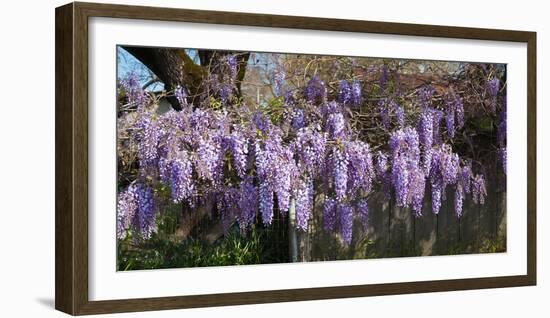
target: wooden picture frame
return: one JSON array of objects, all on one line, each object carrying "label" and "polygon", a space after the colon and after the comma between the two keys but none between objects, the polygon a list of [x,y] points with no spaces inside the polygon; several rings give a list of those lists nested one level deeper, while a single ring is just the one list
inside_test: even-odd
[{"label": "wooden picture frame", "polygon": [[[228,12],[222,12],[75,2],[56,8],[56,82],[55,86],[56,168],[56,225],[55,304],[56,309],[75,315],[248,304],[401,294],[536,285],[536,33],[531,32],[425,25],[271,15]],[[88,297],[88,150],[88,20],[92,17],[105,17],[121,19],[138,19],[281,28],[370,33],[414,36],[522,42],[527,44],[527,149],[527,251],[527,275],[396,283],[296,289],[150,298],[142,299],[120,299],[100,301],[90,301]]]}]

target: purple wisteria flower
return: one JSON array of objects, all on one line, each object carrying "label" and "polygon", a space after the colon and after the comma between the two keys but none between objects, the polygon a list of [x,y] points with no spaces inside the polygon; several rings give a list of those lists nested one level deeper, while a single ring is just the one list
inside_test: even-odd
[{"label": "purple wisteria flower", "polygon": [[507,174],[507,148],[505,147],[499,149],[499,159],[502,165],[503,170],[504,174]]},{"label": "purple wisteria flower", "polygon": [[361,83],[357,80],[353,80],[351,83],[350,87],[351,93],[351,104],[357,106],[361,104],[362,100]]},{"label": "purple wisteria flower", "polygon": [[304,95],[308,102],[312,102],[317,101],[324,102],[326,99],[327,90],[324,82],[315,74],[308,82],[306,88],[305,86]]},{"label": "purple wisteria flower", "polygon": [[323,167],[325,157],[327,137],[327,134],[311,127],[304,127],[297,132],[295,143],[295,149],[299,167],[308,171],[310,175],[315,176],[320,172]]},{"label": "purple wisteria flower", "polygon": [[227,79],[226,77],[221,77],[216,74],[210,74],[208,78],[208,84],[209,90],[213,96],[215,94],[224,105],[232,98],[234,89],[235,89],[235,84],[232,78]]},{"label": "purple wisteria flower", "polygon": [[284,94],[284,105],[288,107],[294,107],[296,104],[297,97],[296,96],[296,91],[294,90],[286,90]]},{"label": "purple wisteria flower", "polygon": [[304,111],[301,109],[299,108],[295,108],[292,114],[292,118],[291,125],[293,129],[298,130],[303,127],[305,126],[305,122]]},{"label": "purple wisteria flower", "polygon": [[127,232],[131,230],[131,227],[135,217],[138,206],[137,203],[137,189],[136,185],[132,184],[125,190],[119,194],[118,198],[117,211],[117,238],[122,239],[126,237]]},{"label": "purple wisteria flower", "polygon": [[238,69],[238,63],[237,58],[233,55],[226,55],[225,57],[225,61],[228,67],[229,71],[229,75],[232,82],[236,80]]},{"label": "purple wisteria flower", "polygon": [[431,180],[431,186],[432,212],[437,215],[439,212],[441,207],[442,191],[442,185],[441,180]]},{"label": "purple wisteria flower", "polygon": [[445,117],[447,129],[447,133],[450,138],[454,138],[455,130],[460,129],[464,126],[464,109],[463,105],[462,100],[458,95],[453,92],[449,92],[446,96],[445,94],[446,112]]},{"label": "purple wisteria flower", "polygon": [[395,109],[395,113],[397,124],[399,128],[403,128],[405,124],[405,114],[404,109],[402,106],[395,104],[396,105]]},{"label": "purple wisteria flower", "polygon": [[381,122],[383,127],[387,129],[389,128],[390,122],[390,107],[389,109],[388,105],[389,102],[387,98],[381,98],[378,103],[378,110]]},{"label": "purple wisteria flower", "polygon": [[464,191],[461,185],[459,183],[456,188],[455,192],[454,203],[454,207],[456,216],[459,218],[462,216],[463,210]]},{"label": "purple wisteria flower", "polygon": [[193,194],[194,190],[194,185],[192,177],[192,164],[188,156],[186,151],[181,151],[177,158],[173,159],[169,164],[170,170],[170,179],[169,177],[171,193],[172,200],[176,203],[181,202],[186,199],[190,198]]},{"label": "purple wisteria flower", "polygon": [[352,239],[353,223],[353,208],[347,204],[342,203],[338,205],[338,213],[340,217],[340,237],[344,245],[347,246],[351,243]]},{"label": "purple wisteria flower", "polygon": [[375,169],[377,177],[380,178],[387,172],[389,167],[388,162],[388,158],[386,154],[381,151],[378,151],[376,156]]},{"label": "purple wisteria flower", "polygon": [[329,133],[329,138],[333,140],[336,139],[340,139],[344,138],[345,134],[345,129],[346,129],[344,117],[342,113],[332,113],[328,116],[327,123],[327,129]]},{"label": "purple wisteria flower", "polygon": [[345,80],[341,80],[339,83],[338,96],[338,101],[343,105],[349,105],[358,106],[361,102],[362,97],[361,94],[361,83],[357,80],[353,80],[349,82]]},{"label": "purple wisteria flower", "polygon": [[421,169],[415,168],[417,169],[411,169],[409,179],[409,196],[408,200],[410,203],[412,211],[416,217],[422,216],[422,209],[425,192],[425,185],[426,181],[425,176]]},{"label": "purple wisteria flower", "polygon": [[433,144],[440,144],[441,142],[440,127],[441,121],[443,117],[443,111],[433,109],[431,113],[432,113],[433,125]]},{"label": "purple wisteria flower", "polygon": [[327,117],[331,114],[337,113],[341,113],[343,111],[343,107],[341,107],[341,105],[335,101],[331,101],[321,106],[321,112],[325,118],[329,118]]},{"label": "purple wisteria flower", "polygon": [[195,143],[194,146],[199,146],[196,144],[202,136],[209,134],[210,123],[212,119],[210,113],[197,107],[189,117],[189,124],[191,132],[191,137],[192,135],[191,141]]},{"label": "purple wisteria flower", "polygon": [[434,214],[438,214],[441,204],[441,198],[445,198],[446,189],[447,185],[455,184],[457,181],[460,168],[460,163],[458,155],[452,152],[451,145],[444,144],[433,149],[432,160],[432,165],[430,171],[430,180],[432,188],[432,210]]},{"label": "purple wisteria flower", "polygon": [[169,183],[170,173],[170,164],[172,159],[176,158],[184,145],[188,143],[187,136],[184,132],[187,124],[181,114],[181,112],[171,110],[158,119],[160,132],[157,151],[158,157],[158,170],[161,181],[166,184]]},{"label": "purple wisteria flower", "polygon": [[467,162],[463,167],[462,166],[460,172],[459,181],[460,185],[464,191],[464,192],[469,194],[471,191],[471,181],[473,176],[472,173],[471,166],[471,162]]},{"label": "purple wisteria flower", "polygon": [[313,182],[309,177],[306,181],[301,179],[299,180],[297,188],[295,192],[296,204],[296,227],[303,231],[307,231],[309,218],[310,219],[313,206]]},{"label": "purple wisteria flower", "polygon": [[237,221],[242,232],[244,233],[249,226],[253,224],[256,214],[257,210],[258,196],[258,190],[254,185],[251,177],[247,176],[241,183],[239,188],[239,192],[238,199],[239,197],[238,206],[239,212],[237,215]]},{"label": "purple wisteria flower", "polygon": [[273,79],[275,91],[278,96],[279,94],[279,96],[283,94],[284,83],[285,81],[286,75],[285,71],[281,68],[275,70],[273,75]]},{"label": "purple wisteria flower", "polygon": [[325,231],[330,232],[334,231],[337,222],[336,207],[337,205],[335,200],[331,198],[325,198],[322,217],[323,217],[323,226],[325,230]]},{"label": "purple wisteria flower", "polygon": [[458,154],[452,152],[452,148],[446,144],[440,148],[439,163],[438,167],[439,169],[439,173],[441,174],[444,185],[448,185],[453,184],[457,181],[457,177],[459,169],[459,159]]},{"label": "purple wisteria flower", "polygon": [[490,96],[497,96],[498,92],[499,92],[500,82],[498,78],[497,77],[493,77],[487,81],[487,91]]},{"label": "purple wisteria flower", "polygon": [[195,162],[196,171],[201,179],[212,182],[213,184],[217,184],[220,180],[221,176],[222,161],[221,142],[220,138],[216,136],[210,136],[204,137],[200,136],[198,140],[197,156]]},{"label": "purple wisteria flower", "polygon": [[409,173],[407,161],[407,156],[399,154],[393,161],[392,170],[392,182],[394,186],[395,190],[395,197],[397,206],[403,207],[407,206],[407,202],[409,191]]},{"label": "purple wisteria flower", "polygon": [[255,128],[264,133],[268,133],[267,132],[270,126],[270,122],[268,117],[259,112],[254,113],[252,120],[253,124],[254,122]]},{"label": "purple wisteria flower", "polygon": [[340,146],[335,146],[332,153],[334,182],[334,189],[336,196],[337,200],[342,201],[345,197],[347,192],[348,174],[348,166],[349,160],[345,149],[340,149]]},{"label": "purple wisteria flower", "polygon": [[484,204],[485,202],[485,198],[487,195],[485,180],[484,176],[480,174],[476,175],[472,182],[472,199],[475,204]]},{"label": "purple wisteria flower", "polygon": [[246,173],[247,166],[248,160],[248,139],[244,133],[239,129],[235,129],[230,135],[228,141],[233,160],[233,164],[236,170],[239,177],[244,178]]},{"label": "purple wisteria flower", "polygon": [[255,158],[256,170],[260,185],[260,200],[266,202],[261,202],[260,211],[264,217],[264,223],[270,224],[273,212],[273,192],[277,193],[278,205],[280,212],[285,212],[288,210],[291,190],[291,183],[296,167],[293,157],[293,153],[289,147],[283,145],[280,133],[273,129],[264,141],[255,140]]},{"label": "purple wisteria flower", "polygon": [[279,211],[283,213],[289,210],[290,204],[291,191],[292,181],[295,175],[296,169],[295,163],[293,159],[293,154],[288,148],[284,148],[280,158],[279,159],[279,167],[276,172],[277,176],[272,182],[273,188],[277,195],[278,205]]},{"label": "purple wisteria flower", "polygon": [[424,109],[430,107],[431,101],[432,98],[435,92],[435,88],[431,85],[427,85],[420,88],[417,93],[417,100],[421,108]]},{"label": "purple wisteria flower", "polygon": [[238,189],[231,187],[223,187],[216,195],[216,202],[218,211],[220,212],[222,227],[225,233],[235,221],[236,217],[238,213],[238,193],[239,195]]},{"label": "purple wisteria flower", "polygon": [[270,190],[268,185],[264,182],[259,184],[259,211],[262,218],[263,225],[268,225],[272,223],[273,216],[274,196],[273,191]]},{"label": "purple wisteria flower", "polygon": [[151,237],[152,233],[156,231],[156,210],[154,205],[153,196],[153,191],[151,187],[142,183],[138,183],[136,186],[136,192],[137,208],[136,217],[137,227],[139,230],[140,236],[145,239],[149,239]]},{"label": "purple wisteria flower", "polygon": [[219,87],[218,94],[222,103],[222,104],[226,104],[229,99],[233,96],[233,91],[234,87],[232,84],[226,83],[221,83]]},{"label": "purple wisteria flower", "polygon": [[373,179],[375,176],[372,157],[368,143],[357,140],[348,142],[345,144],[348,160],[348,182],[347,191],[352,195],[356,194],[358,191],[362,191],[366,193],[369,193],[371,189]]},{"label": "purple wisteria flower", "polygon": [[344,105],[349,104],[351,101],[351,88],[347,80],[341,80],[339,83],[338,97],[338,101]]},{"label": "purple wisteria flower", "polygon": [[367,200],[362,200],[358,202],[357,201],[356,208],[357,214],[361,223],[363,227],[363,230],[366,231],[368,227],[368,218],[369,210]]},{"label": "purple wisteria flower", "polygon": [[420,164],[420,158],[419,137],[417,131],[411,127],[407,127],[394,132],[390,137],[389,144],[392,156],[391,182],[395,190],[396,205],[402,207],[407,207],[414,202],[414,208],[415,212],[420,213],[423,198],[424,194],[424,190],[419,188],[424,188],[424,176]]},{"label": "purple wisteria flower", "polygon": [[399,129],[404,127],[405,121],[405,112],[404,108],[392,99],[385,98],[381,98],[378,103],[378,110],[382,125],[385,129],[389,128],[391,121],[391,117],[389,116],[395,117],[395,121]]},{"label": "purple wisteria flower", "polygon": [[144,107],[148,104],[148,98],[146,93],[141,86],[139,78],[137,73],[131,72],[124,78],[120,82],[121,86],[123,89],[127,97],[129,105],[136,106],[138,110],[143,111]]},{"label": "purple wisteria flower", "polygon": [[153,119],[147,114],[143,114],[138,121],[136,127],[139,132],[137,136],[139,140],[138,145],[138,155],[140,162],[140,166],[144,167],[156,165],[158,157],[158,145],[160,137],[160,130],[157,122]]},{"label": "purple wisteria flower", "polygon": [[391,173],[389,172],[389,168],[388,157],[384,152],[378,151],[376,155],[375,166],[375,173],[377,178],[381,183],[381,189],[387,199],[391,199]]},{"label": "purple wisteria flower", "polygon": [[425,108],[421,113],[418,121],[417,132],[418,130],[419,141],[422,148],[422,167],[425,175],[429,175],[431,166],[431,162],[433,141],[433,121],[432,110]]}]

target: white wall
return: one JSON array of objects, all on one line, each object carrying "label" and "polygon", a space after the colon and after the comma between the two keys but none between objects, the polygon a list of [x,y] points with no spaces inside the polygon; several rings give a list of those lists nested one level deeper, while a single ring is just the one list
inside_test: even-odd
[{"label": "white wall", "polygon": [[[0,51],[0,238],[0,315],[4,317],[28,316],[59,317],[63,315],[53,310],[54,282],[54,9],[64,1],[17,1],[3,3],[0,15],[2,45]],[[550,134],[550,126],[544,122],[549,119],[549,111],[545,106],[550,96],[544,89],[549,83],[550,66],[543,57],[550,55],[550,27],[543,1],[453,1],[443,5],[441,1],[363,1],[343,0],[335,1],[235,0],[222,2],[190,0],[180,1],[117,1],[117,2],[149,5],[222,10],[418,23],[529,30],[538,31],[538,163],[538,251],[539,285],[535,287],[377,297],[353,299],[171,311],[135,314],[147,317],[249,317],[260,315],[267,317],[306,315],[325,317],[343,315],[379,316],[466,317],[494,316],[503,317],[547,317],[550,313],[548,298],[550,291],[550,275],[547,270],[548,266],[550,235],[543,232],[543,225],[550,221],[546,211],[550,205],[547,193],[548,168],[541,163],[549,160],[550,147],[544,139]]]}]

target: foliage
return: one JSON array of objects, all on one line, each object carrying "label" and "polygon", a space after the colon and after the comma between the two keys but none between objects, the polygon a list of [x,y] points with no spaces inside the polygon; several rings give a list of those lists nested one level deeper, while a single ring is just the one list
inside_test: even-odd
[{"label": "foliage", "polygon": [[245,237],[241,236],[238,228],[233,228],[222,238],[214,244],[209,244],[199,239],[189,238],[180,242],[162,238],[155,235],[142,244],[135,246],[128,240],[121,240],[118,244],[118,270],[160,269],[165,268],[192,267],[257,264],[262,263],[262,248],[260,234],[253,230]]}]

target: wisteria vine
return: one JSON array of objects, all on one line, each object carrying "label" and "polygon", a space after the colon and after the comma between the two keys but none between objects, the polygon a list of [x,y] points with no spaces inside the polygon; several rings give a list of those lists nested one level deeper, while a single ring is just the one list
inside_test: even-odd
[{"label": "wisteria vine", "polygon": [[[334,90],[318,76],[313,74],[302,88],[285,86],[285,70],[278,68],[273,75],[276,95],[284,97],[288,122],[274,120],[261,109],[256,109],[246,121],[231,112],[242,106],[234,103],[236,69],[236,58],[230,55],[225,57],[219,74],[210,74],[207,79],[209,89],[215,93],[223,107],[194,107],[189,104],[186,88],[179,86],[172,92],[184,109],[161,112],[155,110],[155,103],[133,74],[119,81],[127,105],[131,105],[133,110],[119,118],[131,132],[128,141],[135,151],[139,168],[136,178],[120,189],[118,197],[117,236],[122,239],[130,234],[147,240],[156,230],[156,219],[164,202],[180,203],[194,207],[213,199],[225,224],[237,224],[243,233],[258,221],[267,227],[272,223],[275,213],[286,215],[294,203],[297,229],[307,232],[309,223],[316,213],[320,213],[324,230],[336,234],[344,245],[352,243],[354,218],[366,231],[368,227],[369,201],[375,191],[381,192],[398,207],[409,208],[416,218],[428,212],[439,214],[443,200],[452,199],[456,216],[462,217],[464,200],[469,196],[475,204],[484,204],[487,196],[486,171],[479,165],[473,165],[471,158],[461,157],[453,147],[453,141],[466,125],[468,118],[461,93],[453,88],[437,90],[427,83],[415,90],[412,102],[408,103],[394,95],[387,94],[390,72],[386,66],[381,67],[377,87],[378,97],[367,96],[367,91],[360,79],[340,80]],[[496,114],[498,156],[505,173],[506,169],[506,99],[501,93],[502,84],[496,76],[488,77],[483,98],[490,112]],[[369,98],[375,115],[386,133],[386,143],[371,145],[351,128],[354,118]]]}]

